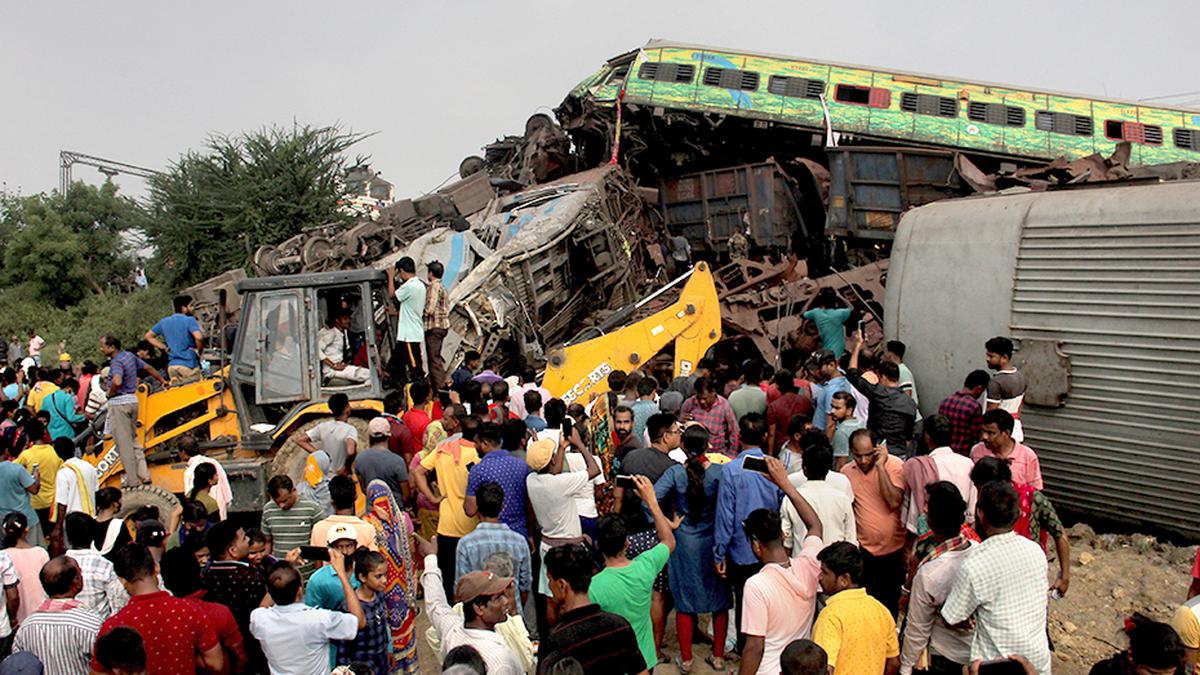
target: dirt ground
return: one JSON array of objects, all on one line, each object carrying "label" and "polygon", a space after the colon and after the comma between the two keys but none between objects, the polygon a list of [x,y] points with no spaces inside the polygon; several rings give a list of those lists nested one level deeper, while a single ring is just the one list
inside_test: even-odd
[{"label": "dirt ground", "polygon": [[[1055,675],[1086,675],[1095,662],[1111,655],[1123,647],[1120,631],[1124,618],[1136,610],[1156,620],[1169,621],[1176,607],[1184,600],[1190,579],[1190,570],[1196,555],[1196,547],[1177,547],[1144,535],[1096,535],[1089,526],[1080,524],[1070,528],[1072,581],[1068,594],[1061,600],[1051,601],[1049,620],[1051,636],[1055,646],[1053,668]],[[440,672],[437,657],[422,638],[418,646],[422,673],[430,675]],[[703,675],[713,672],[702,660],[711,653],[709,645],[695,645],[693,673]],[[668,655],[678,654],[672,618],[668,623]],[[679,672],[672,664],[656,668],[656,675],[674,675]],[[417,619],[418,635],[423,635],[429,624],[423,612]],[[727,659],[727,670],[736,670],[736,660]],[[1057,572],[1057,563],[1051,562],[1051,576]]]}]

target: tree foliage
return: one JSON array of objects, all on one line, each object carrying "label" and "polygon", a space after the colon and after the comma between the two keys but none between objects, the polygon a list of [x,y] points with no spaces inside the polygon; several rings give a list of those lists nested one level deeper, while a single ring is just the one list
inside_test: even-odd
[{"label": "tree foliage", "polygon": [[[232,268],[247,266],[253,251],[261,245],[277,243],[313,226],[350,219],[338,210],[338,201],[344,194],[339,178],[348,162],[343,153],[366,136],[343,131],[338,127],[314,127],[305,125],[288,129],[270,128],[235,136],[212,136],[202,152],[187,152],[165,173],[149,179],[151,222],[146,231],[159,256],[159,275],[180,286],[198,282]],[[353,164],[363,164],[365,157],[355,157]]]}]

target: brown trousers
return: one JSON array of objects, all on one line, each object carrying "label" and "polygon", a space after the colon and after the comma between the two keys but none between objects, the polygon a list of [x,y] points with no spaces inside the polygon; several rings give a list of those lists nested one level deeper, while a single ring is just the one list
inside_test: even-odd
[{"label": "brown trousers", "polygon": [[447,329],[430,329],[426,331],[425,342],[427,353],[427,360],[430,378],[431,386],[435,392],[447,386],[447,379],[442,352],[443,342],[447,334]]}]

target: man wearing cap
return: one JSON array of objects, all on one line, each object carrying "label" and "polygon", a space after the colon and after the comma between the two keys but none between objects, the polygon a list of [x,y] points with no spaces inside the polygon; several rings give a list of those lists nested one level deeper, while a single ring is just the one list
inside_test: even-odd
[{"label": "man wearing cap", "polygon": [[372,418],[368,424],[369,448],[358,453],[354,466],[354,470],[365,494],[367,484],[374,480],[381,480],[389,487],[396,499],[402,503],[408,503],[409,474],[403,457],[391,451],[388,444],[391,439],[392,427],[388,419],[383,416]]},{"label": "man wearing cap", "polygon": [[[455,600],[463,604],[463,617],[459,617],[449,604],[444,592],[435,544],[418,537],[418,550],[425,561],[425,570],[422,576],[426,611],[439,636],[442,659],[454,648],[464,645],[471,646],[479,652],[485,663],[489,675],[522,675],[524,671],[520,660],[501,635],[495,631],[495,626],[507,620],[510,603],[508,591],[514,582],[513,578],[500,576],[490,572],[477,571],[464,575],[455,586]],[[557,455],[561,466],[561,450]]]},{"label": "man wearing cap", "polygon": [[[526,478],[527,496],[542,533],[539,555],[543,562],[546,554],[553,547],[567,544],[580,543],[584,541],[576,500],[592,496],[592,480],[600,474],[600,468],[586,443],[577,448],[584,460],[586,472],[564,472],[567,439],[556,441],[544,437],[532,443],[527,448],[526,461],[532,471]],[[545,573],[545,567],[543,563],[539,567],[538,592],[545,596],[551,596]],[[538,624],[544,636],[548,626],[554,623],[556,612],[553,604],[548,603],[546,625]]]},{"label": "man wearing cap", "polygon": [[821,382],[816,399],[813,423],[816,428],[825,432],[831,425],[830,414],[832,398],[834,394],[840,391],[850,392],[852,388],[849,382],[839,368],[837,358],[832,350],[826,349],[820,349],[813,353],[809,361],[810,371],[814,369]]},{"label": "man wearing cap", "polygon": [[[312,607],[337,611],[344,603],[341,581],[337,569],[331,564],[326,564],[317,570],[308,580],[303,597],[304,604]],[[323,544],[329,548],[340,552],[344,559],[345,571],[352,588],[356,589],[361,585],[353,571],[354,564],[353,555],[358,547],[357,534],[354,528],[346,524],[336,524],[328,530]]]}]

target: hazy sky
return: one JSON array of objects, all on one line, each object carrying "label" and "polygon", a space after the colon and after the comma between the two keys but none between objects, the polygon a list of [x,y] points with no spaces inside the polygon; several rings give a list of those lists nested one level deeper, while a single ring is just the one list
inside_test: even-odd
[{"label": "hazy sky", "polygon": [[[456,171],[459,161],[500,135],[519,132],[529,114],[556,107],[568,90],[611,56],[634,48],[654,37],[1131,99],[1200,90],[1197,64],[1200,3],[1188,0],[1159,3],[959,0],[944,2],[753,2],[746,0],[543,2],[243,2],[27,2],[0,0],[0,56],[5,94],[0,105],[0,178],[9,192],[35,193],[56,188],[58,150],[68,149],[159,169],[213,133],[231,133],[272,124],[340,123],[353,130],[379,133],[357,147],[404,197],[430,190]],[[99,183],[103,177],[92,168],[76,166],[75,178]],[[128,193],[141,194],[140,179],[117,177]]]}]

